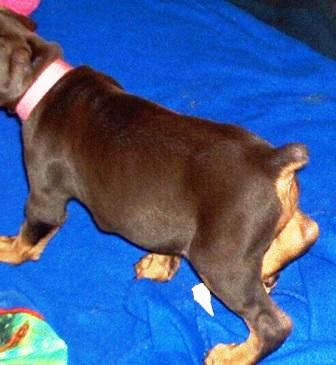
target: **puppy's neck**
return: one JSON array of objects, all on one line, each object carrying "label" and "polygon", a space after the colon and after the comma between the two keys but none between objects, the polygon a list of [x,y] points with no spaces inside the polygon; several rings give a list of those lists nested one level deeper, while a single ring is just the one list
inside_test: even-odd
[{"label": "puppy's neck", "polygon": [[54,85],[68,72],[74,68],[60,59],[57,59],[47,66],[41,74],[37,78],[23,96],[16,106],[15,110],[19,117],[23,122],[27,120],[33,110],[41,100]]}]

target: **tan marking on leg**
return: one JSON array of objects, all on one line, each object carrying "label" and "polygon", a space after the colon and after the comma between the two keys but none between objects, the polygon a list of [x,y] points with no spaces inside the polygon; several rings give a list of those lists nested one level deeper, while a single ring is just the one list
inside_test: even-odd
[{"label": "tan marking on leg", "polygon": [[265,290],[269,293],[273,288],[276,281],[275,276],[281,269],[293,260],[305,253],[308,249],[315,241],[319,234],[319,228],[316,222],[304,215],[298,208],[298,200],[299,192],[297,182],[295,176],[295,171],[302,167],[304,163],[300,162],[292,163],[283,168],[275,182],[276,193],[281,204],[282,211],[275,232],[275,238],[266,252],[263,260],[261,277],[264,284]]},{"label": "tan marking on leg", "polygon": [[24,261],[22,254],[21,249],[20,249],[23,245],[21,241],[21,237],[20,236],[14,237],[9,237],[4,236],[0,237],[0,261],[3,262],[13,264],[19,264]]},{"label": "tan marking on leg", "polygon": [[30,260],[38,260],[41,254],[49,241],[54,235],[57,232],[58,228],[55,228],[45,237],[39,241],[35,246],[23,239],[21,231],[18,236],[11,237],[3,236],[0,237],[0,262],[3,262],[13,264],[19,264],[25,261]]},{"label": "tan marking on leg", "polygon": [[[246,322],[250,332],[248,339],[244,342],[240,344],[219,344],[212,348],[205,359],[204,364],[207,365],[255,365],[266,354],[263,354],[263,347],[265,344],[262,339],[258,337],[257,332]],[[283,312],[278,307],[274,307],[275,312],[282,325],[289,333],[292,327],[291,319]]]},{"label": "tan marking on leg", "polygon": [[292,217],[297,208],[299,191],[298,190],[298,186],[295,177],[294,171],[286,167],[280,174],[278,178],[275,183],[276,193],[280,201],[282,207],[282,211],[281,216],[278,222],[277,231],[279,232],[285,227],[288,222]]},{"label": "tan marking on leg", "polygon": [[175,274],[179,267],[180,263],[180,256],[174,256],[154,254],[149,254],[141,259],[135,266],[136,278],[139,279],[145,278],[163,282],[171,279]]},{"label": "tan marking on leg", "polygon": [[251,332],[247,341],[239,345],[237,344],[228,344],[230,345],[221,344],[217,345],[210,351],[205,360],[205,365],[251,365],[256,364],[256,362],[259,357],[261,343],[255,334]]},{"label": "tan marking on leg", "polygon": [[315,241],[319,234],[319,229],[317,223],[303,214],[298,209],[285,227],[274,240],[263,258],[262,273],[262,281],[264,282],[270,279],[274,275],[280,271],[283,267],[296,258],[304,254]]}]

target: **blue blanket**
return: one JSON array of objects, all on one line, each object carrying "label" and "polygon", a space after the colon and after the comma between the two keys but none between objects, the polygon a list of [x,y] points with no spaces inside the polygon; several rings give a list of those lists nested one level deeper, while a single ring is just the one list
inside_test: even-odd
[{"label": "blue blanket", "polygon": [[[322,235],[310,252],[285,269],[272,296],[277,303],[293,318],[294,331],[280,349],[264,360],[262,364],[329,365],[336,363],[336,315],[336,206],[335,202],[336,180],[335,160],[336,120],[336,64],[297,41],[260,22],[224,0],[119,0],[44,0],[32,18],[38,22],[40,35],[63,45],[66,60],[74,65],[88,64],[111,75],[130,91],[183,113],[217,120],[234,122],[260,135],[277,146],[296,141],[308,144],[311,156],[310,164],[299,173],[302,209],[319,222]],[[133,265],[145,252],[125,242],[122,238],[105,234],[98,230],[86,209],[73,201],[68,208],[69,217],[63,228],[49,245],[40,261],[16,267],[0,264],[0,292],[16,291],[26,296],[69,346],[69,365],[137,365],[160,364],[193,365],[200,364],[205,352],[216,343],[243,341],[248,333],[242,321],[213,298],[214,317],[209,316],[193,299],[192,287],[200,281],[185,261],[173,281],[166,284],[134,280]],[[16,234],[23,220],[28,189],[23,163],[19,121],[3,112],[0,116],[0,178],[1,234]]]}]

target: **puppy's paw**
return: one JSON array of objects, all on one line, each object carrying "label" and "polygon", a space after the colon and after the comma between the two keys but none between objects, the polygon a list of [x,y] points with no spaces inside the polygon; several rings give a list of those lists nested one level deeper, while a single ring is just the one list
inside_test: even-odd
[{"label": "puppy's paw", "polygon": [[253,365],[256,363],[249,360],[250,354],[245,352],[247,349],[245,345],[229,344],[230,345],[219,344],[212,349],[209,353],[205,360],[205,365]]},{"label": "puppy's paw", "polygon": [[149,254],[141,259],[135,266],[136,278],[139,279],[145,278],[163,282],[170,280],[175,274],[179,267],[180,262],[180,258],[177,256],[173,256],[154,254]]},{"label": "puppy's paw", "polygon": [[15,250],[15,243],[16,237],[14,236],[0,236],[0,262],[2,257],[6,258],[8,254]]},{"label": "puppy's paw", "polygon": [[3,249],[8,249],[14,242],[16,237],[14,236],[0,236],[0,249],[5,248]]},{"label": "puppy's paw", "polygon": [[0,262],[15,264],[19,264],[22,261],[20,256],[17,251],[17,237],[5,236],[0,236]]}]

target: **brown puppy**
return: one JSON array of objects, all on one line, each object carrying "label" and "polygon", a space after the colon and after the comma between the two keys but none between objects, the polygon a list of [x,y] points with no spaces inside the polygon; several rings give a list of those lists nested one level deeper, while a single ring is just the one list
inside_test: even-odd
[{"label": "brown puppy", "polygon": [[[90,209],[98,225],[106,231],[118,233],[154,253],[145,258],[136,265],[137,276],[163,280],[171,278],[177,269],[180,255],[186,257],[210,289],[228,307],[243,318],[250,330],[250,337],[241,345],[219,345],[212,350],[205,360],[207,364],[253,364],[276,348],[285,340],[291,329],[290,319],[275,305],[267,293],[282,267],[305,252],[318,237],[318,226],[298,209],[298,189],[294,172],[307,163],[307,152],[303,145],[293,144],[277,149],[256,136],[236,126],[219,124],[177,114],[160,106],[127,93],[114,80],[87,67],[79,67],[69,72],[59,80],[37,105],[22,128],[25,159],[31,189],[26,208],[26,219],[17,237],[0,237],[0,261],[16,264],[32,259],[38,259],[48,241],[65,220],[67,201],[71,198],[78,199]],[[51,62],[60,57],[60,48],[37,37],[32,22],[2,9],[0,15],[0,105],[13,111],[32,83]]]}]

